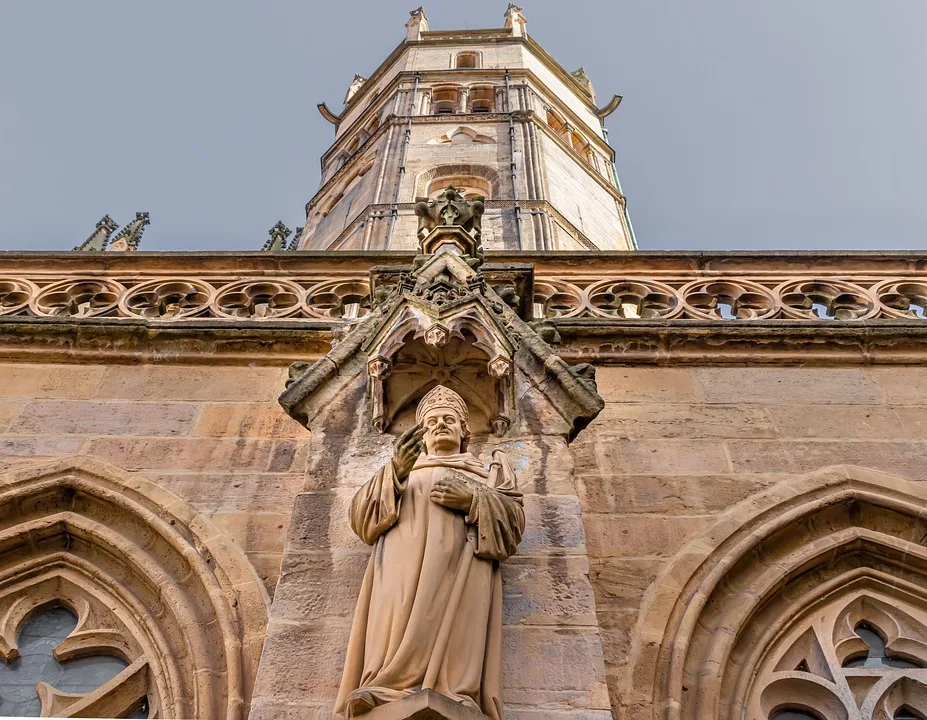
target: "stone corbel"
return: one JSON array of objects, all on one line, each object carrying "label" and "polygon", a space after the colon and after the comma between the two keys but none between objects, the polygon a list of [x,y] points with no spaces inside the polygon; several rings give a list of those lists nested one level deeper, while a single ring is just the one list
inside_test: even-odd
[{"label": "stone corbel", "polygon": [[378,356],[368,361],[367,365],[368,385],[370,404],[371,423],[378,432],[382,433],[385,429],[385,411],[386,401],[385,382],[392,369],[392,363],[386,358]]},{"label": "stone corbel", "polygon": [[448,328],[440,323],[435,323],[428,328],[424,334],[424,339],[426,344],[433,347],[441,347],[447,344],[450,337],[450,332]]}]

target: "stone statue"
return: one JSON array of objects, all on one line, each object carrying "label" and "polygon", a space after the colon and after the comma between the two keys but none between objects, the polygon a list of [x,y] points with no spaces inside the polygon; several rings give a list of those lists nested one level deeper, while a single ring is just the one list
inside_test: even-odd
[{"label": "stone statue", "polygon": [[335,708],[336,718],[356,717],[376,707],[430,689],[496,720],[502,720],[501,675],[502,585],[499,562],[515,554],[525,526],[522,498],[511,464],[502,451],[493,451],[489,471],[467,450],[469,411],[462,397],[440,384],[425,395],[417,408],[416,425],[396,439],[393,458],[357,491],[350,508],[349,519],[353,531],[372,548],[354,616],[341,686]]}]

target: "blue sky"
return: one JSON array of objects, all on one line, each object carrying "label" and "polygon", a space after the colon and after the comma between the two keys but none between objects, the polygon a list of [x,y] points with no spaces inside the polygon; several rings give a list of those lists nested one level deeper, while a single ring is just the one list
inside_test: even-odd
[{"label": "blue sky", "polygon": [[[922,249],[927,243],[927,6],[923,0],[781,0],[615,0],[608,2],[525,0],[529,33],[569,70],[584,65],[602,99],[617,91],[625,100],[608,125],[641,249]],[[104,212],[125,224],[141,209],[152,215],[143,250],[259,249],[277,218],[296,228],[318,183],[319,157],[332,141],[332,128],[314,109],[323,100],[336,110],[355,71],[368,75],[402,38],[410,4],[388,0],[321,3],[306,0],[126,2],[122,0],[6,1],[0,9],[0,249],[69,249],[84,239]],[[425,5],[433,29],[501,27],[505,1],[440,2]]]}]

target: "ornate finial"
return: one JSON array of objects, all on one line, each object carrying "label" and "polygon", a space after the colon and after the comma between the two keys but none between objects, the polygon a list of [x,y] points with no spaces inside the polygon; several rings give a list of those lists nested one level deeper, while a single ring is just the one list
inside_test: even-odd
[{"label": "ornate finial", "polygon": [[595,100],[595,93],[590,79],[583,66],[570,74],[579,84],[587,95],[593,100]]},{"label": "ornate finial", "polygon": [[527,20],[523,13],[522,8],[510,2],[506,11],[505,16],[504,28],[512,30],[512,35],[518,37],[523,37],[527,35],[526,28]]},{"label": "ornate finial", "polygon": [[149,213],[145,212],[137,212],[135,219],[124,227],[109,245],[108,250],[113,251],[136,251],[139,247],[144,230],[150,224]]},{"label": "ornate finial", "polygon": [[292,239],[286,249],[289,251],[293,251],[298,250],[298,246],[300,238],[304,230],[304,225],[296,228]]},{"label": "ornate finial", "polygon": [[280,219],[268,232],[269,238],[260,250],[270,252],[283,251],[287,249],[287,239],[292,232]]},{"label": "ornate finial", "polygon": [[429,30],[428,20],[423,7],[420,7],[410,12],[410,20],[406,23],[407,31],[406,41],[420,41],[423,33]]},{"label": "ornate finial", "polygon": [[436,251],[445,244],[432,242],[435,228],[460,227],[466,234],[464,243],[453,241],[461,253],[482,262],[481,233],[481,221],[485,206],[485,197],[477,196],[469,200],[464,197],[456,187],[448,186],[434,199],[418,198],[413,210],[419,218],[418,232],[421,253],[428,254]]},{"label": "ornate finial", "polygon": [[367,78],[359,74],[355,74],[354,78],[351,83],[347,91],[344,101],[346,105],[351,99],[361,88],[367,80]]},{"label": "ornate finial", "polygon": [[107,214],[102,217],[97,223],[95,227],[95,231],[81,244],[73,248],[76,251],[104,251],[110,239],[111,234],[118,228],[118,224]]}]

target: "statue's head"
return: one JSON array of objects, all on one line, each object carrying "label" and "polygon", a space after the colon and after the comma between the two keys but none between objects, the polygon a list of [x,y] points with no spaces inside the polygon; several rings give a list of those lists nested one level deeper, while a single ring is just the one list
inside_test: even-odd
[{"label": "statue's head", "polygon": [[418,406],[415,420],[426,429],[424,436],[426,450],[429,455],[447,455],[465,452],[470,435],[468,426],[469,412],[466,403],[460,395],[445,386],[438,385],[424,396]]}]

